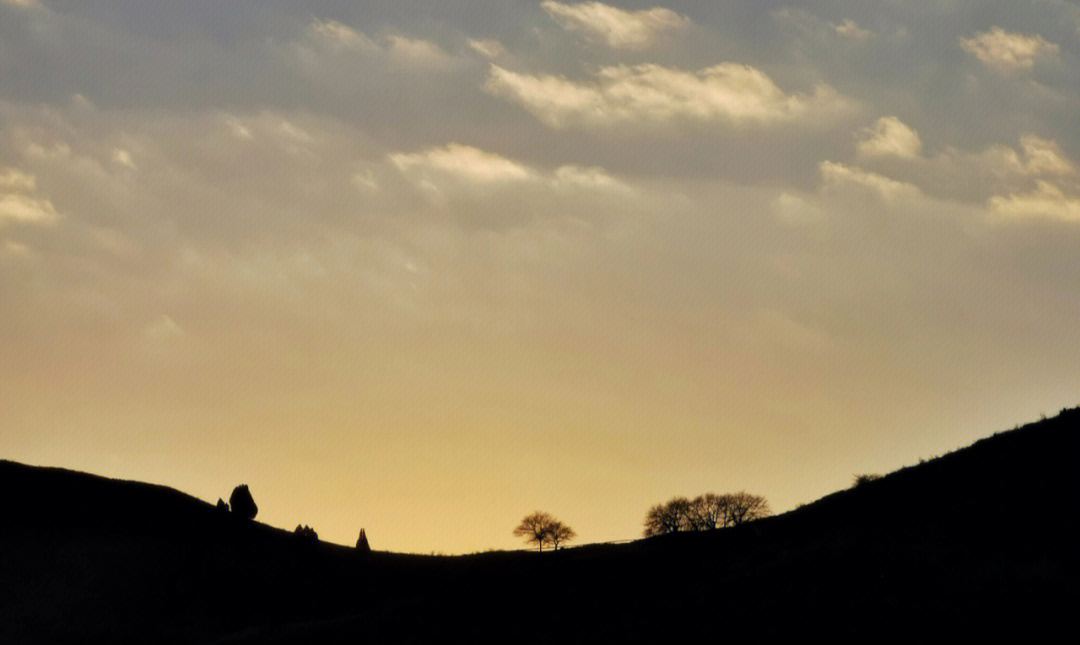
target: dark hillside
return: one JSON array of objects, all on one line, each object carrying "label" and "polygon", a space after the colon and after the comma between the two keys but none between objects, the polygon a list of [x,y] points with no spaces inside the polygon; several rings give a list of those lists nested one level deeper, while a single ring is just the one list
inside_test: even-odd
[{"label": "dark hillside", "polygon": [[0,641],[85,639],[93,634],[116,640],[263,642],[267,641],[507,639],[537,641],[571,637],[615,639],[844,636],[919,637],[926,635],[1029,638],[1064,631],[1077,635],[1080,568],[1072,519],[1080,509],[1080,477],[1074,464],[1080,450],[1080,408],[983,440],[967,448],[832,495],[783,515],[731,529],[653,538],[624,545],[593,545],[551,553],[494,553],[440,558],[376,553],[361,559],[345,547],[305,543],[286,532],[218,513],[208,504],[166,488],[0,461]]}]

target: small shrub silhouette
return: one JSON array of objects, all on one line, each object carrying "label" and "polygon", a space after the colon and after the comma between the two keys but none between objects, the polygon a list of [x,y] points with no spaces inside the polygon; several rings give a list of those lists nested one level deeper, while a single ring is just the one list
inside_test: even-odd
[{"label": "small shrub silhouette", "polygon": [[294,534],[300,538],[313,543],[318,541],[318,534],[314,529],[306,525],[298,525],[294,531]]},{"label": "small shrub silhouette", "polygon": [[854,479],[853,486],[856,487],[862,486],[872,481],[879,479],[882,476],[878,474],[861,474],[855,475]]},{"label": "small shrub silhouette", "polygon": [[258,509],[249,490],[247,485],[238,485],[233,491],[230,497],[229,504],[232,512],[237,515],[246,519],[253,519],[257,516]]},{"label": "small shrub silhouette", "polygon": [[223,499],[219,498],[215,507],[215,510],[220,513],[229,513],[229,507],[227,503]]}]

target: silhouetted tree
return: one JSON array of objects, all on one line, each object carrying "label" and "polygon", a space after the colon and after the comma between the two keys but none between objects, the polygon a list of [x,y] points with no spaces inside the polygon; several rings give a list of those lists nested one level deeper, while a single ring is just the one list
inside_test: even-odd
[{"label": "silhouetted tree", "polygon": [[679,532],[691,529],[690,519],[691,501],[684,497],[676,497],[665,503],[656,505],[649,509],[644,523],[645,529],[643,534],[647,537],[662,534]]},{"label": "silhouetted tree", "polygon": [[541,552],[544,544],[548,539],[548,527],[554,518],[546,513],[538,511],[524,517],[517,527],[513,531],[513,535],[525,538],[527,542],[535,542],[538,546]]},{"label": "silhouetted tree", "polygon": [[739,524],[771,515],[771,511],[764,497],[741,491],[733,494],[725,495],[727,499],[726,512],[726,525],[734,526]]},{"label": "silhouetted tree", "polygon": [[247,519],[253,519],[257,515],[258,509],[249,490],[247,485],[238,485],[232,492],[229,503],[232,512]]},{"label": "silhouetted tree", "polygon": [[576,537],[576,533],[546,512],[537,511],[525,517],[513,531],[513,535],[525,538],[527,542],[536,543],[542,552],[544,544],[552,544],[557,548],[559,544]]},{"label": "silhouetted tree", "polygon": [[371,550],[366,534],[365,530],[362,528],[360,531],[358,539],[356,546],[357,551],[362,554],[367,554],[371,552]]},{"label": "silhouetted tree", "polygon": [[227,503],[223,499],[219,498],[216,505],[215,509],[219,512],[226,513],[229,511],[229,507]]},{"label": "silhouetted tree", "polygon": [[556,519],[549,526],[548,534],[549,540],[552,545],[553,549],[558,549],[560,545],[576,537],[576,533],[569,527]]},{"label": "silhouetted tree", "polygon": [[770,515],[771,512],[764,497],[742,492],[730,494],[718,495],[714,493],[706,493],[690,500],[684,497],[676,497],[663,504],[656,505],[649,509],[644,523],[645,527],[644,533],[645,537],[683,531],[701,531],[736,525]]},{"label": "silhouetted tree", "polygon": [[688,513],[689,526],[694,530],[711,530],[725,526],[727,515],[726,509],[727,505],[727,497],[711,493],[706,493],[691,500]]}]

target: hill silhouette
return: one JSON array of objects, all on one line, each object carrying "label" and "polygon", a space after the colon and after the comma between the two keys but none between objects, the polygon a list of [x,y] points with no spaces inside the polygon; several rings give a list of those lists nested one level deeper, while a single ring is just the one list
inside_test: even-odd
[{"label": "hill silhouette", "polygon": [[550,553],[498,552],[461,556],[425,556],[374,552],[361,556],[352,548],[300,539],[292,533],[216,511],[214,506],[169,488],[0,460],[0,642],[87,641],[288,642],[483,639],[546,641],[569,638],[635,640],[686,638],[855,637],[915,638],[927,635],[1028,638],[1080,632],[1076,609],[1080,593],[1080,563],[1072,521],[1080,508],[1080,479],[1074,463],[1080,446],[1080,407],[825,497],[788,513],[724,530],[659,536],[621,545],[590,545]]}]

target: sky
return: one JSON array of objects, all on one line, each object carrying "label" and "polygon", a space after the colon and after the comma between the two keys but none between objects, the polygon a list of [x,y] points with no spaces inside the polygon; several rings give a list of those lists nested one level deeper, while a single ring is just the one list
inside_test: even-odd
[{"label": "sky", "polygon": [[582,543],[637,538],[648,507],[674,496],[745,490],[761,495],[780,513],[852,484],[854,474],[896,470],[1080,401],[1080,3],[1057,0],[584,3],[462,0],[458,2],[0,0],[0,458],[165,484],[212,502],[246,482],[260,508],[259,519],[276,526],[311,525],[324,540],[353,545],[362,526],[376,550],[453,553],[524,547],[510,532],[525,513],[543,509],[573,527]]}]

